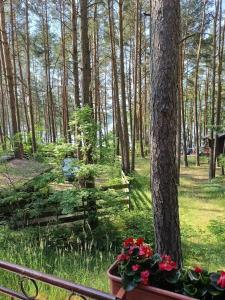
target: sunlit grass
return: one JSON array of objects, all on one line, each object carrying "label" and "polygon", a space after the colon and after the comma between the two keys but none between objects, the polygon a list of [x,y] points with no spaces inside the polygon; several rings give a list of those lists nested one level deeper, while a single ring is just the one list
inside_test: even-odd
[{"label": "sunlit grass", "polygon": [[[100,290],[108,291],[108,281],[106,277],[106,271],[112,262],[114,261],[115,255],[110,249],[104,252],[98,251],[89,243],[76,247],[76,249],[70,249],[66,246],[63,248],[55,248],[54,251],[46,248],[45,240],[41,240],[37,243],[33,244],[26,232],[26,231],[15,234],[8,230],[2,228],[0,232],[1,247],[0,252],[0,259],[14,263],[57,276],[77,283],[96,288]],[[68,299],[69,293],[57,288],[52,288],[41,283],[38,283],[41,299],[55,300],[56,299]],[[5,271],[0,270],[0,277],[1,285],[7,287],[20,291],[20,278],[17,276]],[[31,288],[28,284],[27,289],[32,294]],[[0,299],[8,299],[1,295],[0,294]],[[16,244],[12,242],[17,238]]]},{"label": "sunlit grass", "polygon": [[[208,167],[205,163],[200,167],[196,167],[191,160],[190,168],[181,168],[181,180],[179,190],[179,199],[184,265],[189,266],[199,264],[211,270],[224,269],[225,265],[224,247],[225,243],[225,178],[219,177],[211,182],[208,181]],[[61,277],[69,280],[105,291],[109,290],[106,272],[108,267],[115,259],[116,253],[109,247],[107,251],[102,252],[94,248],[90,248],[91,243],[71,249],[66,246],[54,247],[54,249],[47,246],[45,239],[40,239],[33,242],[28,231],[24,230],[15,232],[2,227],[0,230],[0,259],[12,262]],[[131,197],[134,217],[136,212],[144,211],[150,213],[151,203],[149,171],[149,160],[138,158],[136,171],[132,183],[132,192]],[[40,299],[44,299],[53,300],[57,299],[62,300],[68,298],[68,294],[58,289],[50,288],[40,283]],[[2,271],[0,273],[1,285],[19,289],[19,284],[18,277]],[[121,221],[115,216],[113,216],[118,228],[122,228]],[[147,225],[151,218],[148,219],[141,230],[146,230]],[[128,211],[124,209],[124,218],[130,216]],[[136,225],[142,227],[138,220]],[[0,295],[0,299],[8,299]],[[131,234],[126,231],[124,235]]]},{"label": "sunlit grass", "polygon": [[[210,226],[214,220],[218,221],[215,227],[225,229],[224,221],[225,219],[225,178],[220,177],[215,179],[210,183],[208,179],[208,166],[203,158],[201,167],[196,167],[194,163],[194,158],[189,158],[190,162],[190,168],[181,167],[181,178],[179,190],[179,197],[180,215],[184,261],[185,265],[192,265],[197,263],[211,270],[221,269],[225,268],[225,260],[224,251],[225,239],[220,238],[221,233],[213,233]],[[139,158],[137,161],[137,168],[134,176],[135,178],[133,183],[134,187],[132,194],[132,203],[134,208],[139,210],[151,205],[151,196],[149,184],[150,180],[149,171],[149,160]]]}]

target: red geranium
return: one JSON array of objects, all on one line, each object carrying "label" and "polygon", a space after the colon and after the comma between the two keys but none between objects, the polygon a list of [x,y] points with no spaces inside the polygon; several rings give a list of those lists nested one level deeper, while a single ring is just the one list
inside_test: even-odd
[{"label": "red geranium", "polygon": [[138,238],[136,241],[136,245],[139,246],[143,245],[144,241],[144,238]]},{"label": "red geranium", "polygon": [[125,261],[129,260],[130,257],[128,257],[130,256],[124,253],[123,253],[117,256],[117,258],[118,261]]},{"label": "red geranium", "polygon": [[194,270],[195,273],[202,273],[203,271],[203,270],[200,266],[196,266]]},{"label": "red geranium", "polygon": [[148,279],[150,274],[148,270],[144,270],[146,271],[143,271],[140,273],[141,277],[141,283],[145,285],[148,285]]},{"label": "red geranium", "polygon": [[151,247],[149,245],[145,244],[143,246],[142,244],[139,248],[139,255],[142,256],[146,257],[147,258],[152,256],[153,255],[153,251]]},{"label": "red geranium", "polygon": [[137,271],[140,269],[140,265],[139,265],[135,264],[137,265],[132,265],[132,271],[136,272]]},{"label": "red geranium", "polygon": [[128,247],[132,245],[134,245],[134,239],[135,238],[131,237],[127,239],[123,242],[123,246],[125,247]]},{"label": "red geranium", "polygon": [[223,289],[225,289],[225,272],[223,271],[222,271],[220,276],[217,282],[218,285]]},{"label": "red geranium", "polygon": [[175,270],[177,269],[177,265],[176,262],[174,262],[171,258],[171,256],[165,255],[163,256],[162,257],[162,262],[159,263],[159,269],[162,271],[172,271],[173,269]]}]

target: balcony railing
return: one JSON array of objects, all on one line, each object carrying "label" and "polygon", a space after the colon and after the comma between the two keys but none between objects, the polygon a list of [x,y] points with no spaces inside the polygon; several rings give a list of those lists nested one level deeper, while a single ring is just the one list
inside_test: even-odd
[{"label": "balcony railing", "polygon": [[[10,288],[2,287],[0,282],[0,294],[4,294],[8,296],[12,299],[33,300],[37,299],[39,293],[38,282],[40,282],[65,290],[69,292],[68,300],[78,299],[82,299],[86,300],[88,299],[105,300],[120,300],[121,298],[95,289],[76,284],[70,281],[64,280],[57,277],[14,264],[10,263],[0,260],[0,269],[17,274],[19,276],[18,280],[20,284],[20,291],[15,291]],[[25,283],[28,279],[33,286],[32,290],[34,294],[29,296],[29,292],[26,291]]]}]

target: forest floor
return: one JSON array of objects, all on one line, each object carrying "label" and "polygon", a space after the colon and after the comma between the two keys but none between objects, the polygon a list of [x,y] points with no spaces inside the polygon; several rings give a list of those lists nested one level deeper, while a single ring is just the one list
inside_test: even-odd
[{"label": "forest floor", "polygon": [[[225,234],[225,177],[218,177],[210,183],[207,178],[208,174],[208,166],[204,160],[200,167],[194,167],[193,158],[189,158],[190,162],[190,167],[181,169],[181,181],[179,189],[179,197],[181,228],[184,262],[185,266],[194,266],[197,264],[210,270],[225,269],[225,258],[224,254]],[[109,247],[108,251],[93,250],[89,245],[71,250],[62,246],[57,244],[55,250],[51,250],[46,243],[50,242],[54,245],[54,237],[59,243],[63,238],[63,232],[59,231],[55,232],[55,236],[46,228],[47,241],[44,237],[37,241],[37,229],[28,228],[27,230],[15,231],[2,227],[0,230],[0,259],[6,260],[30,267],[48,273],[88,286],[107,291],[108,289],[108,280],[106,276],[106,271],[109,266],[114,260],[117,254]],[[141,212],[147,212],[146,216],[151,215],[151,200],[149,184],[149,160],[138,158],[136,171],[134,175],[131,199],[134,211],[130,213],[126,210],[122,212],[124,220],[136,216]],[[53,300],[54,299],[62,300],[66,299],[66,294],[55,289],[49,290],[46,286],[40,285],[41,294],[44,296],[39,299]],[[0,271],[1,285],[14,286],[18,286],[18,279]],[[149,221],[141,218],[134,221],[135,225],[141,223],[143,231],[148,227]],[[111,181],[114,182],[114,177],[112,173]],[[32,174],[28,169],[25,173]],[[118,216],[113,217],[119,222]],[[119,229],[122,230],[121,224],[119,223]],[[124,234],[130,235],[126,230]],[[98,237],[102,236],[101,230]],[[1,300],[6,299],[0,297]]]},{"label": "forest floor", "polygon": [[[210,182],[208,179],[208,165],[204,158],[200,167],[196,167],[193,162],[194,158],[191,157],[188,168],[181,167],[181,178],[179,190],[179,197],[180,215],[183,250],[184,261],[186,265],[200,264],[210,270],[220,269],[225,268],[224,246],[225,244],[225,177],[219,177],[219,169],[217,169],[218,177]],[[144,209],[151,206],[151,198],[149,184],[149,159],[138,159],[137,164],[138,166],[135,173],[134,188],[132,194],[132,202],[135,209]]]},{"label": "forest floor", "polygon": [[27,160],[13,159],[13,160],[0,164],[0,189],[3,188],[11,187],[16,186],[22,184],[38,175],[47,169],[46,165],[45,165],[34,160]]}]

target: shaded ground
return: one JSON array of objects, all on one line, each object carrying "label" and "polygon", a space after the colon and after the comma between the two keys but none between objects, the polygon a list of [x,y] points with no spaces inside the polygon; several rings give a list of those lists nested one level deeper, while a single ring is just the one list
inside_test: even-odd
[{"label": "shaded ground", "polygon": [[46,165],[40,163],[34,160],[23,160],[15,159],[8,162],[1,164],[0,165],[0,188],[2,188],[11,187],[16,185],[21,184],[29,180],[38,175],[48,168]]},{"label": "shaded ground", "polygon": [[[224,254],[225,240],[225,177],[219,177],[210,182],[208,179],[208,165],[204,162],[200,167],[196,167],[191,163],[189,168],[181,168],[181,180],[179,190],[179,195],[180,215],[182,236],[183,250],[185,262],[186,265],[192,265],[198,263],[212,270],[225,268],[225,258]],[[149,160],[145,159],[138,159],[135,179],[133,184],[132,201],[133,207],[137,209],[145,209],[151,207],[151,200],[149,184]]]}]

